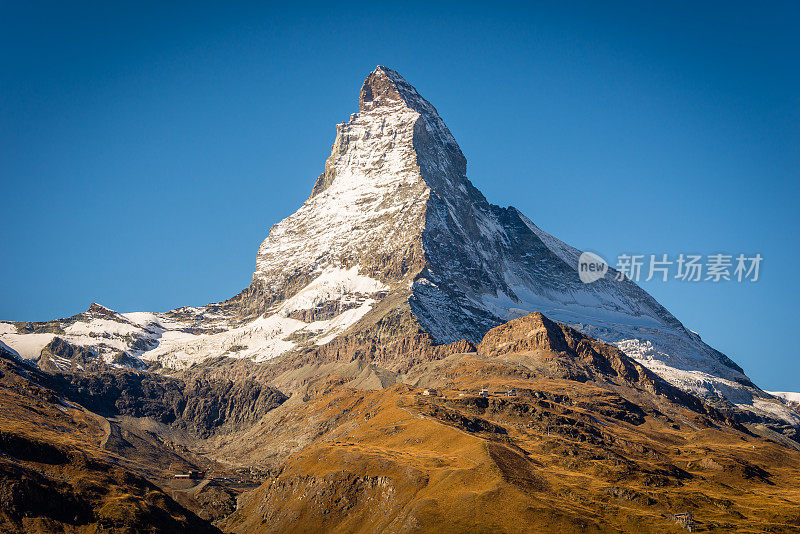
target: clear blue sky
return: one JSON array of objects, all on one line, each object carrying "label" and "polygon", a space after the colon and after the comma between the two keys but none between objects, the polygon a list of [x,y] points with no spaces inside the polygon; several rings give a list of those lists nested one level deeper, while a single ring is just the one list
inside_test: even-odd
[{"label": "clear blue sky", "polygon": [[1,3],[0,12],[0,178],[2,186],[0,288],[0,319],[43,320],[75,314],[94,300],[120,311],[161,310],[225,299],[249,284],[257,247],[271,225],[295,210],[308,195],[334,140],[334,125],[356,110],[359,85],[377,63],[396,68],[438,108],[468,158],[468,176],[492,203],[515,206],[548,231],[577,246],[614,258],[620,253],[762,253],[761,281],[753,284],[641,283],[647,290],[704,339],[733,358],[764,388],[800,390],[800,350],[792,337],[798,322],[800,159],[800,6],[797,2],[672,2],[508,4],[445,3],[434,7],[404,2],[267,7],[259,4],[134,2]]}]

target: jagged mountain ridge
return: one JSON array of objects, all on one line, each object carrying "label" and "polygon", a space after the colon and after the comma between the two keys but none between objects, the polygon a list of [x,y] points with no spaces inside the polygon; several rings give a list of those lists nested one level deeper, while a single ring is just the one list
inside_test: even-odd
[{"label": "jagged mountain ridge", "polygon": [[[581,283],[576,272],[578,251],[543,231],[515,209],[491,205],[466,177],[466,159],[435,108],[396,72],[380,65],[366,78],[359,95],[359,111],[338,127],[330,156],[309,197],[297,212],[275,225],[259,248],[252,285],[228,301],[199,308],[181,308],[165,313],[117,313],[98,306],[67,320],[45,324],[0,323],[0,340],[28,360],[42,358],[42,351],[57,335],[73,346],[90,347],[108,363],[126,363],[128,357],[179,368],[222,355],[263,361],[326,344],[356,327],[372,311],[407,313],[436,344],[465,339],[477,343],[490,328],[534,310],[616,346],[675,385],[703,396],[722,396],[740,407],[793,420],[796,416],[755,387],[734,362],[707,345],[632,281],[607,278],[589,285]],[[58,358],[47,360],[58,368]]]}]

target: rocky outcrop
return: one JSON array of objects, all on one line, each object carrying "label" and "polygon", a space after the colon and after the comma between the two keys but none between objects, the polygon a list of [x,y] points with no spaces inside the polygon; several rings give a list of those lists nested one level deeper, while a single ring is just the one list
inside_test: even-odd
[{"label": "rocky outcrop", "polygon": [[262,416],[285,401],[287,397],[277,390],[254,380],[235,381],[220,379],[215,380],[193,379],[186,381],[151,373],[137,373],[119,370],[92,374],[59,375],[52,378],[53,384],[63,395],[95,412],[108,417],[122,415],[137,417],[147,417],[162,423],[185,429],[205,438],[223,429],[230,430],[242,429],[252,425]]},{"label": "rocky outcrop", "polygon": [[186,400],[184,409],[180,417],[181,424],[206,438],[219,428],[234,429],[249,428],[268,412],[277,407],[287,400],[286,396],[276,389],[251,380],[235,382],[229,380],[207,381],[198,379],[188,382],[183,390],[183,394]]},{"label": "rocky outcrop", "polygon": [[581,381],[610,379],[667,399],[679,405],[744,430],[736,420],[739,415],[730,412],[725,413],[705,403],[701,399],[670,384],[614,346],[591,338],[569,327],[552,321],[540,313],[532,313],[490,330],[477,347],[478,354],[490,357],[508,356],[509,354],[542,353],[545,367],[551,372],[550,377]]},{"label": "rocky outcrop", "polygon": [[630,384],[634,384],[655,392],[656,385],[664,382],[653,373],[627,356],[614,346],[595,340],[573,329],[550,320],[542,314],[537,312],[511,321],[489,331],[478,346],[479,354],[494,357],[510,353],[516,353],[539,350],[561,353],[580,366],[586,373],[588,378],[594,374],[617,377]]},{"label": "rocky outcrop", "polygon": [[465,340],[439,346],[428,333],[424,331],[411,313],[402,309],[383,316],[375,324],[338,337],[326,344],[308,351],[303,357],[306,361],[322,362],[349,361],[356,359],[364,359],[396,372],[403,372],[420,363],[444,357],[451,354],[475,351],[475,345]]},{"label": "rocky outcrop", "polygon": [[[51,372],[68,372],[80,370],[92,371],[101,369],[103,365],[102,360],[98,360],[96,352],[89,348],[70,344],[60,337],[56,336],[42,350],[36,362],[40,369]],[[126,361],[130,366],[143,367],[142,363],[138,361]]]}]

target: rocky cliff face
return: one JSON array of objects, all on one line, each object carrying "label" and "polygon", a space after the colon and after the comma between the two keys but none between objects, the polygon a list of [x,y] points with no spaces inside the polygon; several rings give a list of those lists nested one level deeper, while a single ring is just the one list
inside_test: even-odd
[{"label": "rocky cliff face", "polygon": [[396,72],[380,65],[366,78],[359,95],[359,111],[337,127],[331,153],[308,198],[297,212],[273,226],[258,251],[252,285],[228,301],[199,308],[181,308],[165,313],[117,313],[95,304],[87,313],[51,323],[0,323],[0,340],[24,358],[39,359],[54,367],[85,365],[54,353],[53,338],[94,351],[106,364],[130,366],[141,360],[179,369],[210,359],[228,357],[263,362],[282,357],[341,354],[356,336],[360,350],[385,352],[379,338],[384,318],[402,316],[404,336],[440,345],[463,340],[477,344],[489,329],[530,312],[538,312],[614,346],[679,388],[707,397],[720,397],[745,409],[779,417],[800,425],[796,414],[754,386],[734,362],[707,345],[632,281],[613,279],[616,272],[592,284],[582,284],[577,273],[578,251],[545,232],[514,208],[491,205],[466,177],[466,159],[435,108]]},{"label": "rocky cliff face", "polygon": [[[41,388],[46,388],[58,395],[70,403],[76,403],[104,417],[130,416],[136,418],[145,418],[189,432],[200,438],[207,438],[220,431],[231,432],[250,427],[268,412],[278,407],[287,400],[287,396],[274,388],[254,379],[240,377],[235,380],[218,377],[200,377],[180,378],[149,372],[142,372],[90,362],[93,366],[90,372],[65,369],[65,365],[60,363],[60,367],[50,368],[39,361],[39,369],[21,361],[0,347],[0,378],[4,377],[3,368]],[[82,356],[82,350],[71,346],[56,337],[42,352],[49,355],[53,347],[59,347],[62,354],[71,352]]]},{"label": "rocky cliff face", "polygon": [[156,421],[190,431],[202,438],[206,438],[223,428],[228,432],[250,427],[269,411],[281,405],[288,398],[277,390],[252,380],[233,381],[227,380],[205,380],[195,379],[186,381],[149,373],[138,373],[119,370],[92,374],[60,375],[46,381],[66,398],[78,403],[94,412],[107,417],[123,415],[150,418]]}]

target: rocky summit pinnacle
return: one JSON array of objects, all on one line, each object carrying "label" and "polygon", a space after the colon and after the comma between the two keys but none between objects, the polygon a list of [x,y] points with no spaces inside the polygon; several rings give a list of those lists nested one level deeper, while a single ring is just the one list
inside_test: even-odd
[{"label": "rocky summit pinnacle", "polygon": [[[375,70],[366,78],[362,86],[359,96],[359,110],[363,112],[375,107],[397,105],[397,104],[409,106],[409,99],[404,97],[401,90],[411,88],[418,97],[416,91],[409,85],[405,81],[397,72],[382,66],[377,66]],[[402,86],[402,89],[398,85]]]},{"label": "rocky summit pinnacle", "polygon": [[166,313],[82,314],[45,326],[0,323],[0,341],[24,358],[35,359],[56,334],[71,344],[89,346],[110,363],[124,356],[178,368],[213,358],[226,357],[264,362],[278,358],[321,358],[356,350],[366,358],[386,358],[387,345],[396,347],[387,367],[403,368],[419,343],[442,345],[462,341],[478,343],[491,328],[534,311],[595,338],[610,343],[669,382],[688,391],[754,412],[782,418],[791,424],[800,425],[796,414],[755,387],[735,363],[709,346],[631,280],[616,280],[614,271],[592,284],[582,284],[576,269],[580,252],[540,229],[515,208],[491,205],[467,178],[467,160],[436,109],[396,71],[380,65],[368,75],[359,92],[359,111],[337,126],[331,152],[305,203],[293,214],[274,225],[258,249],[252,284],[229,301],[197,308],[180,308]]}]

